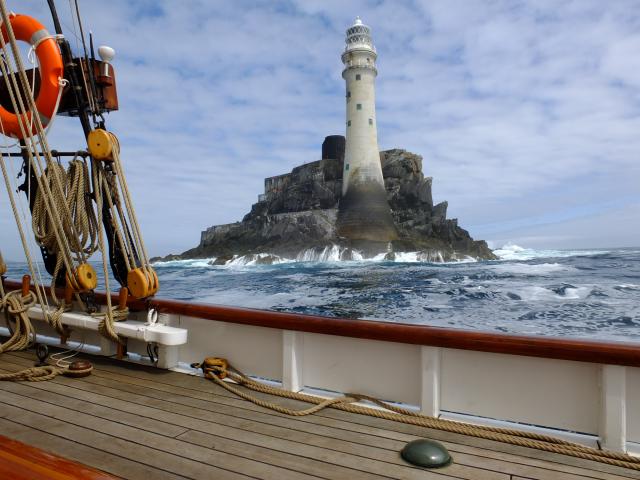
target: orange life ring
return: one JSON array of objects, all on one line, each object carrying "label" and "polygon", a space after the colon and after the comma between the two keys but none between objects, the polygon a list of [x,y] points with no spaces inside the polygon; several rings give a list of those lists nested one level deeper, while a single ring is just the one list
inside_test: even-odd
[{"label": "orange life ring", "polygon": [[[44,128],[49,123],[54,113],[59,93],[60,83],[64,71],[61,52],[55,38],[51,37],[43,25],[32,17],[25,15],[16,14],[11,16],[10,21],[16,39],[29,43],[35,47],[35,52],[39,63],[40,85],[35,104]],[[20,139],[24,138],[16,115],[0,105],[1,130],[5,135]],[[5,24],[1,26],[1,30],[4,40],[8,43],[8,37]],[[28,125],[31,120],[31,112],[21,115]],[[32,135],[36,130],[34,125]]]}]

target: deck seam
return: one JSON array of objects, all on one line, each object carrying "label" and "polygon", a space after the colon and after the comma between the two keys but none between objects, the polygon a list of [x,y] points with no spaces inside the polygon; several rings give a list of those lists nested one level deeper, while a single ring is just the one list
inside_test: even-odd
[{"label": "deck seam", "polygon": [[[395,478],[384,474],[378,473],[338,464],[323,460],[319,460],[307,455],[290,453],[289,455],[301,458],[305,458],[329,465],[333,465],[342,469],[348,470],[359,471],[365,474],[374,474],[382,477]],[[299,473],[320,478],[315,474],[280,465],[276,463],[271,463],[253,459],[248,459],[239,455],[229,452],[222,452],[243,459],[261,463],[279,468],[290,470]],[[198,432],[209,436],[218,438],[222,440],[231,440],[252,447],[256,445],[236,438],[231,438],[216,434],[211,433],[201,430],[197,430],[193,428],[189,428],[184,431],[178,437],[190,431]],[[58,408],[64,408],[71,411],[82,413],[78,410],[68,407],[64,407],[52,402],[43,400],[36,399],[35,398],[8,390],[14,395],[43,402]],[[451,478],[462,478],[454,474],[448,474],[444,472],[433,472],[435,474]],[[180,441],[192,445],[197,445],[204,448],[208,448],[194,442],[181,438],[173,437]],[[370,460],[376,460],[371,458],[362,456],[355,454],[345,454],[359,459]],[[421,470],[414,467],[397,464],[390,464],[401,468],[405,468],[413,470]],[[118,421],[102,419],[130,428],[136,428]],[[73,424],[79,427],[94,431],[98,430],[71,422]],[[473,466],[472,468],[485,471],[496,472],[493,470]],[[148,432],[154,435],[164,436],[171,439],[171,437],[146,430]],[[125,438],[124,440],[146,446],[148,445],[133,441]],[[281,453],[287,454],[286,451],[278,449],[271,449]],[[344,453],[337,450],[325,449],[338,453]],[[260,434],[272,438],[280,439],[275,437],[265,434]],[[254,433],[248,430],[237,428],[239,430]],[[161,451],[165,451],[156,447],[149,447]],[[110,434],[106,433],[104,434],[120,438]],[[319,449],[324,448],[312,446]],[[39,390],[34,388],[36,392]],[[38,413],[31,410],[34,413]]]},{"label": "deck seam", "polygon": [[[255,477],[249,474],[232,470],[230,468],[226,468],[216,464],[205,462],[173,452],[171,452],[139,442],[100,431],[95,429],[57,418],[53,418],[56,420],[74,425],[75,427],[101,434],[107,436],[154,450],[164,454],[168,453],[175,456],[192,462],[201,463],[216,468],[230,472],[230,473],[240,475],[251,478],[261,478],[259,477]],[[233,456],[256,463],[261,463],[268,465],[266,463],[241,457],[227,452],[221,452],[227,455]],[[13,408],[19,409],[22,407],[18,407],[7,402],[2,398],[0,398],[0,403]],[[46,415],[30,410],[26,410],[30,413],[46,417]],[[25,397],[21,395],[10,392],[15,395],[25,398],[31,398],[29,397]],[[155,468],[154,466],[143,462],[138,462]],[[282,467],[278,467],[284,470],[287,468]],[[188,442],[183,442],[192,445],[194,445]],[[16,421],[13,423],[21,423]],[[47,432],[41,429],[39,430]],[[82,442],[76,442],[82,444]]]},{"label": "deck seam", "polygon": [[[129,400],[128,402],[132,404],[169,413],[204,422],[211,423],[216,423],[209,420],[202,420],[202,418],[143,404]],[[229,438],[218,434],[211,433],[205,430],[184,426],[164,420],[161,422],[187,429],[175,437],[174,439],[186,433],[190,430],[223,439]],[[531,468],[537,468],[545,470],[550,470],[540,467],[517,463],[501,459],[495,459],[468,452],[458,452],[461,454],[467,456],[487,459],[506,464],[513,464]],[[477,470],[495,473],[505,474],[506,473],[494,468],[483,467],[467,462],[457,462],[458,465]],[[227,426],[230,428],[245,432],[252,433],[279,440],[286,440],[286,438],[280,437],[267,433],[259,432],[255,432],[249,429],[238,426]],[[309,434],[308,432],[275,425],[268,424],[254,420],[249,420],[257,423],[278,428]],[[321,446],[310,444],[306,444],[314,448],[321,449],[338,453],[344,453],[343,451],[325,446]],[[398,462],[389,462],[390,465],[394,465],[400,468],[405,468],[415,470],[422,470],[410,465]],[[371,456],[366,456],[359,453],[348,453],[348,455],[366,460],[377,460]],[[440,472],[432,472],[440,475],[455,478],[461,478],[454,473]],[[382,447],[367,446],[371,448],[378,448],[391,452],[396,452],[398,451]],[[250,445],[254,444],[234,438],[233,440]],[[317,434],[313,434],[329,439],[337,440],[336,438]],[[345,443],[353,444],[355,443],[348,440],[337,439]],[[320,460],[316,460],[331,465],[337,465],[328,461]],[[122,401],[115,397],[109,397],[104,394],[99,394],[118,401]],[[292,454],[304,458],[313,458],[300,454]],[[69,395],[53,392],[59,395],[68,397],[74,399]],[[53,402],[46,401],[49,405],[60,406]],[[352,467],[339,466],[355,470],[359,470]],[[285,450],[275,449],[274,450],[287,453]],[[106,407],[113,410],[122,411],[111,407]],[[168,400],[163,400],[168,403],[175,403]],[[120,422],[116,422],[127,426],[131,426]],[[154,418],[139,414],[147,418]],[[65,386],[68,388],[75,388],[71,386]],[[549,471],[557,472],[554,469]],[[568,472],[558,472],[566,474]],[[150,431],[152,434],[157,432]],[[78,389],[85,392],[86,390]],[[187,440],[179,439],[183,441]]]},{"label": "deck seam", "polygon": [[[130,439],[121,437],[79,424],[72,421],[55,418],[57,420],[64,421],[77,427],[96,432],[143,446],[165,453],[172,453],[173,455],[193,461],[200,461],[193,458],[182,455],[178,453],[170,452],[161,448]],[[317,474],[310,473],[274,463],[271,463],[260,460],[244,457],[231,452],[219,451],[221,454],[232,456],[242,460],[271,466],[277,469],[287,470],[311,477],[320,478]],[[359,471],[365,474],[373,474],[382,478],[394,478],[387,475],[376,473],[342,465],[335,464],[317,459],[316,461],[327,464],[327,466],[334,465],[342,469],[347,470]],[[27,398],[45,403],[54,407],[66,409],[75,412],[82,413],[77,410],[65,407],[46,401],[40,400],[14,392],[9,391],[10,393],[19,397]],[[239,472],[223,467],[216,463],[212,463],[201,461],[201,462],[214,467],[248,476],[248,473]],[[212,434],[207,434],[225,440],[232,440],[238,443],[242,443],[249,446],[254,447],[255,445],[239,440]],[[209,450],[207,447],[182,439],[176,439],[177,441]],[[138,428],[115,421],[102,419],[114,423],[130,428]],[[0,403],[19,408],[7,402],[0,398]],[[148,433],[168,438],[172,438],[156,433],[147,431]],[[302,458],[312,458],[307,456],[290,454],[291,455]],[[30,412],[43,415],[36,411],[29,410]],[[280,450],[275,450],[281,453],[287,453]],[[448,477],[459,478],[451,475],[447,475]]]}]

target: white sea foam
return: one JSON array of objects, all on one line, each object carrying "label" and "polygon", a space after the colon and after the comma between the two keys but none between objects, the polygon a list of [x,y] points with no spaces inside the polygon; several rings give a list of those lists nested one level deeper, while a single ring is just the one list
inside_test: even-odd
[{"label": "white sea foam", "polygon": [[275,255],[267,253],[260,253],[256,254],[251,254],[240,256],[234,255],[230,260],[226,262],[225,266],[230,267],[239,267],[259,265],[268,265],[286,263],[291,262],[291,260]]},{"label": "white sea foam", "polygon": [[348,260],[351,261],[360,261],[364,260],[363,253],[357,250],[339,246],[335,244],[324,248],[325,249],[313,248],[307,249],[302,251],[297,255],[295,260],[301,262],[336,262]]},{"label": "white sea foam", "polygon": [[213,257],[205,259],[191,259],[181,260],[161,261],[152,263],[154,266],[165,267],[207,267],[216,260],[216,257]]},{"label": "white sea foam", "polygon": [[559,294],[550,289],[538,286],[529,286],[517,292],[521,298],[525,301],[537,302],[544,301],[573,300],[585,299],[591,290],[591,288],[584,286],[564,289],[564,294]]},{"label": "white sea foam", "polygon": [[502,260],[518,260],[522,261],[540,258],[562,258],[576,256],[586,256],[607,253],[609,252],[605,250],[539,250],[522,247],[511,243],[508,243],[500,248],[493,250],[494,254]]},{"label": "white sea foam", "polygon": [[510,273],[524,275],[546,275],[561,271],[566,271],[574,269],[573,267],[556,263],[529,264],[523,263],[500,263],[492,266],[493,269],[503,273]]}]

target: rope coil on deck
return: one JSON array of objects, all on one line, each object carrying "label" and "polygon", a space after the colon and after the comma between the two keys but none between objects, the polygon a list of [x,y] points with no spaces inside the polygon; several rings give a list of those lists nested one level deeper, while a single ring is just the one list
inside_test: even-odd
[{"label": "rope coil on deck", "polygon": [[[201,363],[191,364],[195,368],[202,368],[205,377],[231,393],[257,405],[286,415],[297,416],[310,415],[326,408],[333,408],[356,414],[367,415],[387,420],[505,443],[579,458],[640,471],[640,458],[621,453],[596,449],[550,436],[519,430],[468,424],[436,418],[398,407],[367,395],[348,393],[343,397],[324,399],[267,385],[254,380],[228,364],[224,359],[209,357]],[[237,384],[256,392],[272,395],[313,404],[316,406],[301,410],[294,410],[254,396],[222,379],[227,377]],[[385,409],[380,410],[354,403],[365,400]]]}]

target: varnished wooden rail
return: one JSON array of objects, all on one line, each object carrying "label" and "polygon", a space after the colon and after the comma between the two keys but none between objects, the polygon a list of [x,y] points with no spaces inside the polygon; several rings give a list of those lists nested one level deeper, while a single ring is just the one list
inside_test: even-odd
[{"label": "varnished wooden rail", "polygon": [[[251,309],[154,298],[147,301],[129,300],[128,305],[133,310],[157,309],[161,313],[172,314],[210,320],[295,331],[374,340],[486,352],[615,365],[640,367],[640,343],[624,342],[507,334],[378,321],[327,317]],[[20,289],[21,283],[5,280],[6,289]],[[96,293],[98,303],[106,302],[106,294]],[[117,304],[117,296],[113,295],[112,303]]]},{"label": "varnished wooden rail", "polygon": [[4,436],[0,436],[0,478],[16,480],[117,480],[115,477],[87,466],[58,456]]}]

